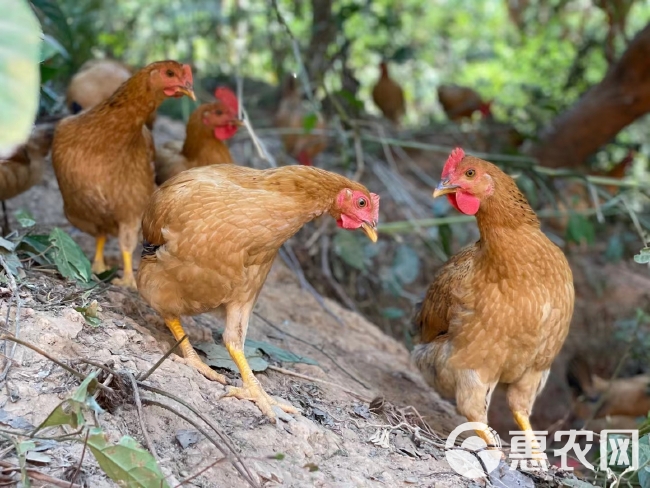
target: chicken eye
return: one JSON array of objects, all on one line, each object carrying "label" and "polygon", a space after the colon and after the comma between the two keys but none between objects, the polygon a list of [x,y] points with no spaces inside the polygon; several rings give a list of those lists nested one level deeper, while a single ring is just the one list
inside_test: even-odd
[{"label": "chicken eye", "polygon": [[360,208],[363,208],[367,206],[367,200],[364,198],[359,198],[357,202],[357,206]]},{"label": "chicken eye", "polygon": [[166,75],[170,78],[174,76],[174,74],[173,70],[169,69],[166,71]]},{"label": "chicken eye", "polygon": [[216,110],[215,113],[218,117],[219,116],[223,115],[223,111],[221,110]]},{"label": "chicken eye", "polygon": [[468,169],[465,173],[466,176],[470,178],[474,177],[476,172],[475,171],[474,169]]}]

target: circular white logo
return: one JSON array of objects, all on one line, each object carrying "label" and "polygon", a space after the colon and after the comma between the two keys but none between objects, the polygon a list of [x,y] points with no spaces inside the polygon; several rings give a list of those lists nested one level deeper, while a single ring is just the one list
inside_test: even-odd
[{"label": "circular white logo", "polygon": [[[480,478],[485,476],[485,472],[478,458],[481,460],[488,474],[498,467],[501,459],[501,442],[497,432],[492,429],[485,424],[480,422],[467,422],[460,425],[452,431],[446,441],[445,446],[446,450],[445,455],[447,461],[455,472],[467,478],[475,479]],[[464,449],[459,449],[455,446],[456,438],[462,433],[468,431],[476,431],[478,430],[488,430],[493,435],[496,442],[496,449],[487,449],[487,444],[482,438],[476,435],[467,438],[459,445]]]}]

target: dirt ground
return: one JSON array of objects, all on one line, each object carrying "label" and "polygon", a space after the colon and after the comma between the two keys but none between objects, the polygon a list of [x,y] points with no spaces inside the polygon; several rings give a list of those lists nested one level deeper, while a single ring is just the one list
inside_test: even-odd
[{"label": "dirt ground", "polygon": [[[327,299],[328,306],[341,319],[343,325],[323,311],[313,296],[300,287],[294,275],[279,261],[274,266],[255,310],[275,327],[254,316],[247,337],[266,341],[319,362],[317,366],[297,363],[275,365],[330,383],[320,383],[269,370],[257,376],[268,392],[299,407],[303,414],[270,424],[252,403],[223,397],[226,387],[208,380],[188,366],[168,358],[149,379],[150,384],[176,394],[214,422],[233,443],[262,486],[311,487],[338,487],[413,486],[460,487],[474,484],[456,474],[444,459],[444,452],[414,440],[401,429],[392,429],[384,414],[369,413],[368,402],[380,395],[398,408],[414,406],[432,428],[445,435],[463,420],[424,383],[411,362],[406,348],[361,317]],[[73,307],[82,305],[81,293],[52,274],[32,271],[21,285],[20,337],[57,358],[79,365],[82,357],[136,374],[147,371],[174,342],[159,318],[133,293],[111,286],[92,294],[101,307],[101,326],[90,327]],[[73,393],[79,382],[58,366],[28,348],[17,346],[5,389],[0,392],[0,404],[6,412],[37,426],[59,402]],[[144,421],[170,485],[200,470],[222,456],[213,445],[200,435],[192,445],[182,448],[175,436],[194,427],[161,407],[143,406]],[[7,204],[11,214],[19,208],[27,208],[45,230],[57,226],[69,232],[90,257],[94,248],[92,239],[69,226],[62,212],[62,202],[52,170],[48,167],[43,182]],[[145,443],[135,407],[128,403],[98,416],[98,422],[115,442],[125,433]],[[46,451],[51,461],[38,465],[40,470],[61,479],[69,478],[81,455],[81,444],[64,444]],[[187,484],[191,486],[210,487],[248,486],[228,462],[219,463]],[[92,456],[86,454],[77,483],[94,488],[117,486],[102,473]],[[156,133],[158,143],[182,134],[182,125],[162,121]],[[188,321],[215,330],[223,326],[219,319],[208,314]],[[107,262],[118,264],[118,245],[113,239],[107,247]],[[369,441],[379,433],[388,439],[382,446]],[[2,298],[0,317],[5,317],[10,299]],[[281,461],[268,458],[281,453],[285,456]],[[15,306],[8,322],[14,327]],[[169,398],[157,397],[161,401],[173,405]],[[155,398],[153,394],[142,392],[144,398]],[[181,406],[174,407],[188,415]]]}]

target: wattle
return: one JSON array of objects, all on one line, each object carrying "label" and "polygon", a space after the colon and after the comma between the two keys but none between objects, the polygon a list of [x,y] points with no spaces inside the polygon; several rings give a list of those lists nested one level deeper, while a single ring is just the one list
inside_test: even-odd
[{"label": "wattle", "polygon": [[239,128],[236,125],[232,124],[230,125],[218,126],[214,128],[214,134],[215,138],[223,141],[228,139],[234,136]]},{"label": "wattle", "polygon": [[468,215],[474,215],[478,212],[480,205],[480,200],[472,195],[468,193],[460,191],[455,192],[447,195],[449,201],[452,206],[462,213]]}]

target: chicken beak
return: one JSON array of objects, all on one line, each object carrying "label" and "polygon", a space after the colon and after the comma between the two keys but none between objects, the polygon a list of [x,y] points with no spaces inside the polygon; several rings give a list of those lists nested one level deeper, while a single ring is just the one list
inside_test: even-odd
[{"label": "chicken beak", "polygon": [[363,222],[361,226],[362,229],[369,239],[374,243],[376,243],[378,239],[378,233],[377,235],[376,225],[368,222]]},{"label": "chicken beak", "polygon": [[449,180],[442,180],[435,189],[433,193],[433,199],[443,195],[451,193],[455,193],[458,187],[458,185],[451,184]]},{"label": "chicken beak", "polygon": [[235,118],[231,120],[231,122],[232,124],[239,127],[245,126],[244,120]]},{"label": "chicken beak", "polygon": [[177,89],[177,93],[180,93],[187,96],[194,101],[196,101],[196,97],[194,93],[193,88],[190,86],[187,86],[183,87],[178,87]]}]

